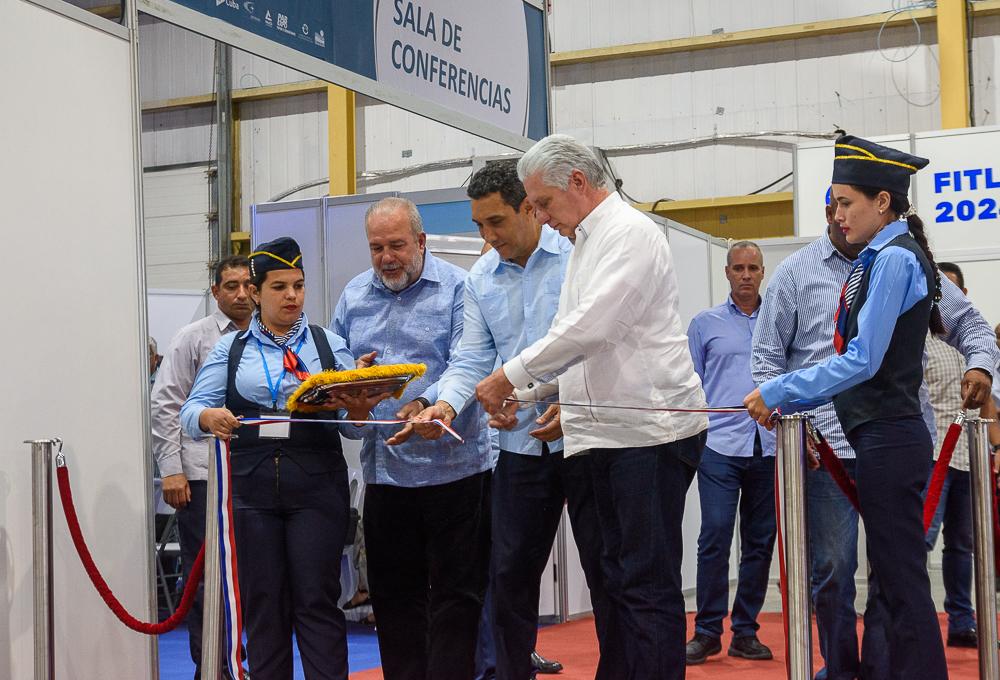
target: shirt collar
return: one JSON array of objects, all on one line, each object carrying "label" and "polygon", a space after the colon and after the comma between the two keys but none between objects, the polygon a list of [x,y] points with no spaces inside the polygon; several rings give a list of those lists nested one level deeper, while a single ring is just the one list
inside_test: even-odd
[{"label": "shirt collar", "polygon": [[[258,325],[252,320],[247,330],[242,332],[239,337],[247,337],[252,336],[262,343],[271,345],[277,347],[276,343],[259,329]],[[302,336],[309,329],[309,321],[307,316],[303,310],[301,318],[302,320],[301,326],[293,337],[288,341],[287,346],[294,348],[298,343]],[[255,315],[260,313],[256,311]]]},{"label": "shirt collar", "polygon": [[[412,284],[403,290],[408,290],[423,280],[439,283],[441,279],[440,269],[438,260],[425,246],[423,267],[420,277]],[[389,292],[395,295],[404,291],[389,291],[373,268],[371,271],[371,285],[376,288]]]},{"label": "shirt collar", "polygon": [[839,251],[833,243],[829,235],[829,230],[819,239],[819,247],[822,253],[822,259],[827,260],[832,257],[836,257],[848,262],[854,262],[850,258]]},{"label": "shirt collar", "polygon": [[[561,253],[560,244],[560,239],[562,238],[558,232],[547,225],[542,225],[538,243],[535,250],[532,255],[539,250],[552,254],[558,255]],[[487,255],[491,253],[495,253],[497,261],[491,271],[498,272],[503,265],[514,265],[512,261],[503,260],[495,250],[491,250]]]},{"label": "shirt collar", "polygon": [[217,308],[211,314],[219,328],[220,332],[224,332],[228,329],[240,330],[238,325],[230,318]]},{"label": "shirt collar", "polygon": [[887,225],[872,238],[865,250],[869,250],[877,252],[884,248],[890,241],[901,235],[908,233],[909,229],[908,225],[905,221],[899,220]]},{"label": "shirt collar", "polygon": [[621,197],[615,192],[611,191],[609,195],[598,204],[588,215],[584,217],[577,229],[580,232],[586,237],[592,236],[599,228],[607,216],[611,214],[623,204]]},{"label": "shirt collar", "polygon": [[[735,312],[744,317],[748,316],[743,311],[735,302],[730,294],[727,298],[727,303],[730,309]],[[754,310],[749,316],[749,318],[756,318],[762,304],[758,304]],[[760,298],[757,299],[760,301]]]}]

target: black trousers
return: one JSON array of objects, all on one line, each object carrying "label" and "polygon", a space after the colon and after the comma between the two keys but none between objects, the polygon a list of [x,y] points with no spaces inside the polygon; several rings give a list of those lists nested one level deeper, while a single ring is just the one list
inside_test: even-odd
[{"label": "black trousers", "polygon": [[[206,514],[206,500],[207,482],[203,480],[189,480],[191,496],[189,504],[176,512],[184,583],[188,583],[192,567],[204,541]],[[203,582],[198,587],[192,607],[186,618],[189,637],[189,646],[192,660],[195,665],[194,680],[200,680],[202,632],[203,596]]]},{"label": "black trousers", "polygon": [[289,457],[281,456],[276,460],[266,459],[247,475],[233,477],[232,482],[238,565],[250,673],[254,680],[291,680],[293,676],[292,633],[298,642],[305,677],[309,680],[346,680],[348,674],[346,628],[343,612],[337,606],[340,595],[340,568],[349,519],[349,495],[346,466],[325,473],[307,473]]},{"label": "black trousers", "polygon": [[550,453],[546,446],[541,457],[501,451],[493,479],[493,500],[491,582],[494,601],[494,636],[496,647],[498,680],[528,680],[532,674],[530,656],[535,647],[537,636],[539,595],[541,578],[550,553],[564,504],[568,504],[569,516],[591,598],[600,644],[606,638],[610,606],[600,568],[602,543],[592,485],[589,454],[564,458],[562,452]]},{"label": "black trousers", "polygon": [[488,576],[490,472],[483,472],[449,483],[415,488],[380,484],[368,485],[365,492],[364,525],[368,565],[369,590],[376,619],[383,674],[386,680],[469,680],[473,677],[478,625]]},{"label": "black trousers", "polygon": [[[932,456],[932,443],[926,426],[920,415],[873,421],[854,428],[846,437],[857,453],[856,481],[867,540],[867,553],[877,584],[869,598],[861,660],[863,677],[942,679],[948,675],[936,608],[931,597],[926,561],[922,492],[929,474]],[[885,640],[888,648],[888,661],[884,660]]]},{"label": "black trousers", "polygon": [[682,525],[686,494],[697,467],[697,458],[706,438],[702,434],[679,441],[647,447],[591,450],[593,486],[603,540],[602,568],[613,608],[613,633],[602,653],[602,665],[610,663],[628,680],[682,680],[685,676],[686,613],[681,584],[681,568],[683,544]]}]

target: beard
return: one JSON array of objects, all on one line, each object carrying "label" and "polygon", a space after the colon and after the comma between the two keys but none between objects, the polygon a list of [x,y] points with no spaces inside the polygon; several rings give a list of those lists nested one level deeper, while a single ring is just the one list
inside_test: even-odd
[{"label": "beard", "polygon": [[392,292],[399,292],[411,285],[419,276],[422,270],[423,264],[423,253],[418,253],[410,262],[403,267],[395,270],[390,274],[380,270],[378,275],[384,286]]}]

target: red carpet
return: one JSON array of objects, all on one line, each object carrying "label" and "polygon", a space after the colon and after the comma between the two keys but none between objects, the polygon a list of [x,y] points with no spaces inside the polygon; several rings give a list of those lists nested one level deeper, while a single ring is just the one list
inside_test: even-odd
[{"label": "red carpet", "polygon": [[[538,650],[543,656],[561,661],[566,669],[557,676],[538,676],[562,680],[592,680],[598,659],[597,645],[592,620],[588,619],[547,627],[539,631]],[[692,679],[769,678],[780,680],[785,678],[781,616],[777,613],[760,614],[761,630],[758,637],[775,652],[775,660],[765,662],[737,659],[726,655],[730,636],[728,632],[723,638],[723,654],[712,657],[703,665],[688,668],[687,677]],[[978,679],[977,650],[946,648],[950,678],[954,680],[966,679],[971,680]],[[379,668],[350,674],[351,680],[383,680]],[[814,625],[813,632],[814,649],[813,656],[817,670],[821,662],[818,647],[818,638]],[[942,635],[946,635],[946,616],[941,614]],[[693,612],[689,615],[688,630],[693,631]],[[859,620],[859,636],[862,627]]]}]

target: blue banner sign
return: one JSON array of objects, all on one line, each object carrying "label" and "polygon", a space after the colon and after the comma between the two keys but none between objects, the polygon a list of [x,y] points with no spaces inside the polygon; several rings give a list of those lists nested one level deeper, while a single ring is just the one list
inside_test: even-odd
[{"label": "blue banner sign", "polygon": [[[175,0],[172,1],[288,48],[339,67],[371,81],[379,87],[365,93],[377,97],[380,87],[440,106],[468,118],[535,141],[548,133],[548,90],[544,10],[523,0],[340,0]],[[152,11],[153,3],[143,3],[145,11]]]}]

